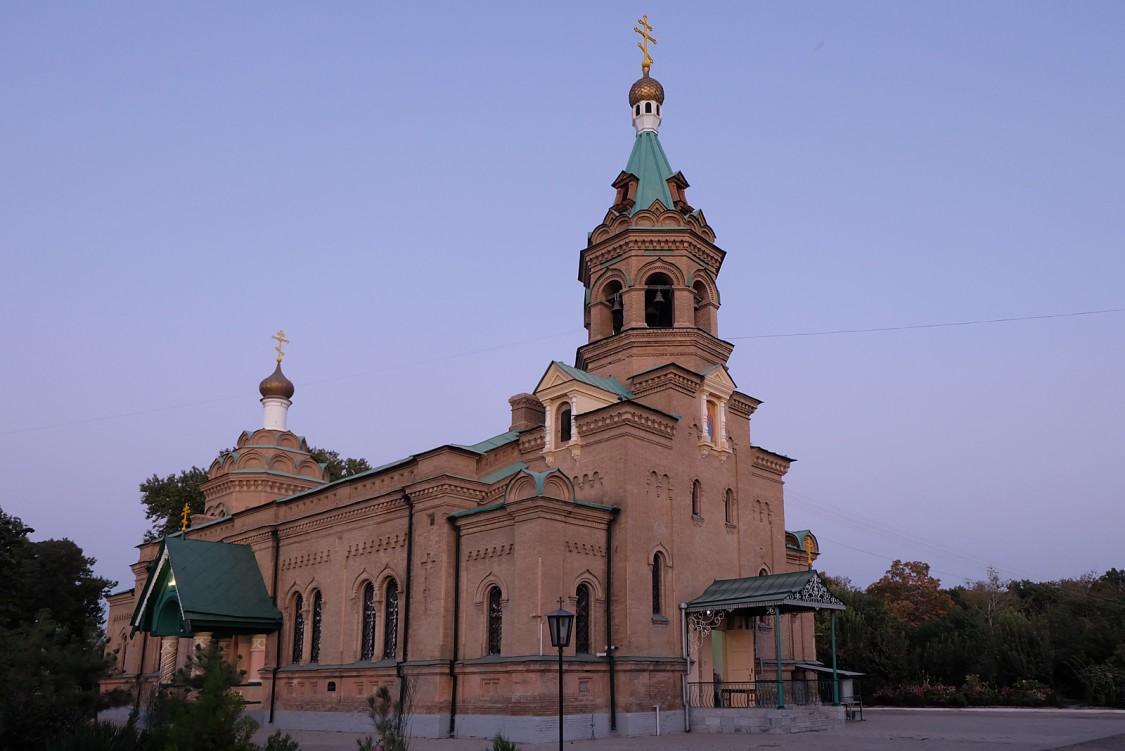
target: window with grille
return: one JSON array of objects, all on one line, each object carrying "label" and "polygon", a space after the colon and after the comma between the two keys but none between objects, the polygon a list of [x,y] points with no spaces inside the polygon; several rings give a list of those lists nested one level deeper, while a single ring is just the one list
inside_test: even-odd
[{"label": "window with grille", "polygon": [[388,659],[395,659],[397,651],[397,635],[399,602],[397,581],[392,579],[387,582],[386,591],[384,627],[384,641],[383,658]]},{"label": "window with grille", "polygon": [[305,624],[304,625],[303,598],[299,593],[295,599],[293,607],[292,658],[292,663],[299,664],[303,658],[303,647]]},{"label": "window with grille", "polygon": [[492,587],[488,594],[488,655],[499,655],[501,651],[502,623],[502,611],[501,592],[498,587]]},{"label": "window with grille", "polygon": [[590,654],[590,587],[586,584],[581,584],[577,587],[576,596],[575,633],[575,648],[576,654]]},{"label": "window with grille", "polygon": [[376,617],[375,596],[374,598],[375,589],[373,583],[368,583],[364,588],[363,592],[362,609],[361,646],[360,655],[362,660],[370,661],[374,658]]},{"label": "window with grille", "polygon": [[320,592],[316,591],[313,596],[312,615],[311,643],[310,652],[310,663],[319,663],[322,622],[323,607],[322,596]]}]

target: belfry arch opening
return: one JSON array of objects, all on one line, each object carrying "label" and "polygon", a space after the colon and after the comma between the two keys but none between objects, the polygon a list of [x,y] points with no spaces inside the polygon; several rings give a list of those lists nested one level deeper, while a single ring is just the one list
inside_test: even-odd
[{"label": "belfry arch opening", "polygon": [[712,302],[710,292],[702,280],[697,280],[693,285],[694,323],[695,327],[714,335],[715,333],[712,329]]},{"label": "belfry arch opening", "polygon": [[646,325],[651,328],[671,328],[674,323],[674,295],[672,281],[665,273],[654,273],[645,280],[645,317]]}]

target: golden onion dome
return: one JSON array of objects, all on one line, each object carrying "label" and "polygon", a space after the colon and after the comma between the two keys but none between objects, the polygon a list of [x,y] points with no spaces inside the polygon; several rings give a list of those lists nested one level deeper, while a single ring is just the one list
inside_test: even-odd
[{"label": "golden onion dome", "polygon": [[636,81],[632,86],[629,92],[629,100],[630,106],[635,106],[638,102],[650,100],[663,105],[664,99],[664,90],[662,85],[656,79],[649,76],[646,71],[644,76]]},{"label": "golden onion dome", "polygon": [[276,367],[274,372],[260,383],[259,389],[263,398],[276,397],[291,399],[295,390],[294,384],[282,373],[280,361]]}]

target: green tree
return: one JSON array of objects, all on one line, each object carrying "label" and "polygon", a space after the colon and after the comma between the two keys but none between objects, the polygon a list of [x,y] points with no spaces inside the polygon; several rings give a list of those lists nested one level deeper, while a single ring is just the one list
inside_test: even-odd
[{"label": "green tree", "polygon": [[336,451],[310,447],[310,454],[317,462],[325,466],[328,481],[331,482],[358,474],[372,469],[366,459],[360,458],[341,458]]},{"label": "green tree", "polygon": [[208,479],[208,472],[193,465],[191,468],[162,478],[156,474],[140,484],[141,501],[145,508],[146,518],[153,521],[153,526],[145,535],[145,541],[152,541],[181,530],[182,515],[185,504],[189,506],[192,514],[203,513],[204,507],[204,496],[200,486]]},{"label": "green tree", "polygon": [[42,749],[49,736],[65,732],[90,719],[113,699],[98,692],[98,681],[107,674],[111,662],[104,654],[104,637],[101,627],[101,601],[116,583],[92,575],[94,560],[83,555],[81,548],[69,540],[30,541],[28,535],[35,531],[0,509],[0,560],[4,569],[0,581],[0,749]]},{"label": "green tree", "polygon": [[940,580],[931,576],[929,564],[918,561],[903,562],[896,559],[882,578],[868,587],[868,591],[882,598],[886,611],[891,618],[906,626],[919,626],[926,622],[946,615],[953,606],[953,601],[948,593],[940,589]]},{"label": "green tree", "polygon": [[155,701],[150,715],[152,747],[164,751],[254,751],[258,747],[250,741],[259,726],[255,720],[243,714],[245,701],[233,688],[241,682],[238,667],[225,659],[218,641],[213,640],[205,646],[197,645],[183,668],[177,672],[172,687],[163,691]]}]

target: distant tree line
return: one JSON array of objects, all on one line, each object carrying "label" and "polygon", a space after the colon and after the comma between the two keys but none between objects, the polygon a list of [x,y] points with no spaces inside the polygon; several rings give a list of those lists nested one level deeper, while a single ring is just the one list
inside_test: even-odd
[{"label": "distant tree line", "polygon": [[[825,577],[830,588],[849,608],[836,616],[838,666],[867,673],[861,682],[865,702],[912,705],[1040,705],[1064,703],[1125,707],[1125,571],[1111,569],[1104,574],[1049,582],[1003,581],[993,569],[985,580],[944,589],[922,561],[895,561],[881,579],[862,590],[845,578]],[[829,614],[817,616],[817,649],[822,659],[831,654]]]}]

